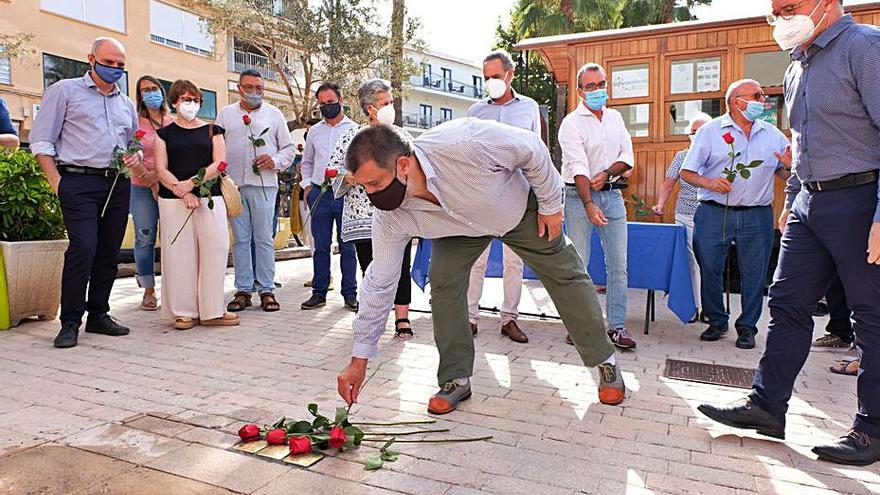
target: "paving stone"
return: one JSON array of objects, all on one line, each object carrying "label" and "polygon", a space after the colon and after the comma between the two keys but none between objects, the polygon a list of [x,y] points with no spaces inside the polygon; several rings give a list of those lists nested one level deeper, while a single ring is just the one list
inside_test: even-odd
[{"label": "paving stone", "polygon": [[0,457],[0,493],[17,494],[68,495],[134,468],[131,464],[70,447],[49,444],[19,452],[11,455]]},{"label": "paving stone", "polygon": [[235,492],[207,484],[144,467],[138,467],[76,492],[70,495],[146,495],[169,494],[178,495],[234,495]]},{"label": "paving stone", "polygon": [[72,446],[136,464],[144,464],[175,450],[181,449],[187,445],[185,442],[173,439],[123,425],[109,424],[81,432],[65,439],[66,443]]}]

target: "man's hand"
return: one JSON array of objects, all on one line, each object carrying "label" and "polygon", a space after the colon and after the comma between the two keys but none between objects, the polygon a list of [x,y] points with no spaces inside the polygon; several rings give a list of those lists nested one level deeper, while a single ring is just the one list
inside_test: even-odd
[{"label": "man's hand", "polygon": [[357,184],[357,182],[354,176],[350,172],[346,172],[343,178],[344,182],[344,183],[348,185],[353,186]]},{"label": "man's hand", "polygon": [[781,213],[778,219],[778,223],[780,232],[784,234],[786,228],[789,215],[791,210],[788,208],[784,208]]},{"label": "man's hand", "polygon": [[151,187],[158,183],[158,177],[155,171],[146,170],[138,177],[147,187]]},{"label": "man's hand", "polygon": [[727,179],[723,178],[716,178],[709,181],[706,188],[712,191],[717,192],[723,194],[729,193],[732,189],[732,184]]},{"label": "man's hand", "polygon": [[598,190],[602,189],[606,183],[609,178],[609,173],[603,170],[597,174],[592,179],[590,184],[592,189],[599,191]]},{"label": "man's hand", "polygon": [[130,169],[136,167],[140,164],[140,156],[137,154],[133,154],[129,155],[123,155],[123,163]]},{"label": "man's hand", "polygon": [[47,176],[47,180],[52,188],[56,195],[58,194],[59,187],[61,179],[61,175],[57,173],[52,176]]},{"label": "man's hand", "polygon": [[201,206],[201,200],[193,194],[190,193],[185,195],[182,199],[185,205],[189,209],[195,209]]},{"label": "man's hand", "polygon": [[350,364],[337,376],[338,387],[338,391],[342,399],[350,406],[357,401],[360,390],[364,382],[367,368],[368,359],[352,357]]},{"label": "man's hand", "polygon": [[663,214],[663,209],[662,205],[653,205],[652,210],[653,214],[657,216],[662,216]]},{"label": "man's hand", "polygon": [[548,242],[555,240],[562,232],[563,212],[561,209],[559,212],[549,215],[543,215],[538,212],[538,234],[540,238],[544,238],[546,234],[548,237]]},{"label": "man's hand", "polygon": [[792,157],[791,146],[787,146],[783,153],[778,152],[774,152],[774,154],[778,160],[786,169],[790,170],[792,166]]},{"label": "man's hand", "polygon": [[874,222],[870,230],[868,244],[868,258],[867,260],[869,264],[876,264],[880,265],[880,222]]},{"label": "man's hand", "polygon": [[265,170],[270,170],[275,168],[275,163],[271,156],[267,154],[262,154],[257,156],[255,162],[258,168]]},{"label": "man's hand", "polygon": [[182,198],[189,193],[194,189],[195,185],[192,180],[188,180],[179,181],[173,186],[172,190],[177,197]]},{"label": "man's hand", "polygon": [[595,225],[601,227],[607,226],[608,222],[607,218],[604,213],[594,202],[589,202],[586,206],[587,215],[589,220]]}]

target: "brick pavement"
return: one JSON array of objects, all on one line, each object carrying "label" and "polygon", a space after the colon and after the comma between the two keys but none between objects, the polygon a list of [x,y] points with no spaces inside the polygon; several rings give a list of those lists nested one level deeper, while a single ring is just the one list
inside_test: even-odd
[{"label": "brick pavement", "polygon": [[[331,292],[327,308],[307,313],[297,309],[309,293],[302,286],[310,271],[309,259],[278,263],[280,313],[268,314],[254,309],[243,312],[241,327],[174,331],[154,313],[138,312],[139,292],[133,279],[119,280],[113,295],[114,314],[133,329],[125,339],[82,334],[79,347],[69,351],[51,348],[58,322],[29,322],[0,336],[0,493],[83,494],[284,494],[299,491],[316,494],[392,493],[461,495],[474,493],[535,494],[706,494],[710,495],[880,493],[880,467],[852,468],[817,462],[809,452],[810,446],[846,432],[856,406],[855,380],[825,371],[839,353],[813,352],[797,383],[785,443],[735,433],[700,416],[694,408],[702,401],[728,401],[743,394],[738,390],[670,380],[660,377],[667,357],[754,367],[763,343],[754,351],[737,350],[731,337],[715,344],[697,340],[701,327],[680,325],[660,301],[650,337],[637,332],[638,351],[623,354],[620,360],[630,391],[622,408],[598,403],[593,372],[580,366],[573,348],[564,344],[560,322],[523,320],[531,343],[520,346],[498,336],[498,319],[484,316],[478,338],[473,399],[437,423],[457,436],[494,435],[492,442],[451,445],[400,446],[401,459],[377,472],[365,472],[361,462],[376,451],[370,446],[328,458],[306,471],[228,451],[240,424],[269,422],[281,415],[304,418],[306,404],[317,400],[325,410],[336,406],[335,375],[348,360],[352,314],[344,310],[339,292]],[[405,344],[384,336],[378,362],[390,359],[364,391],[355,416],[377,420],[423,418],[427,399],[434,390],[437,358],[427,314],[412,314],[416,339]],[[522,309],[551,311],[545,291],[530,283]],[[644,312],[644,292],[632,291],[628,319],[631,329],[640,329]],[[485,302],[500,304],[500,281],[490,280]],[[427,302],[416,290],[415,308],[427,308]]]}]

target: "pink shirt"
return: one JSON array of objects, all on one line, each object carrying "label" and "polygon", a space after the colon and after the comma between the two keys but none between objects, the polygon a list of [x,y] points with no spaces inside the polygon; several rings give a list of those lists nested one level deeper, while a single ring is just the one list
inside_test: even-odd
[{"label": "pink shirt", "polygon": [[[156,130],[150,120],[143,117],[138,117],[139,129],[145,132],[145,134],[141,141],[143,145],[143,166],[148,170],[155,171],[154,154],[154,145],[157,134]],[[135,175],[131,175],[131,181],[132,185],[146,187],[146,184],[138,180]],[[163,117],[162,126],[166,126],[174,120],[171,116],[167,115]]]}]

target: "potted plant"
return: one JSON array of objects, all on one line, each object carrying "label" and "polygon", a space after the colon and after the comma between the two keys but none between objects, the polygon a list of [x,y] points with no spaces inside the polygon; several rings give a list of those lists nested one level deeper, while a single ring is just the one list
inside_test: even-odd
[{"label": "potted plant", "polygon": [[0,240],[0,329],[7,329],[18,324],[22,319],[36,316],[43,320],[51,320],[57,316],[61,294],[61,278],[67,241],[59,201],[46,180],[34,156],[24,149],[0,151]]}]

